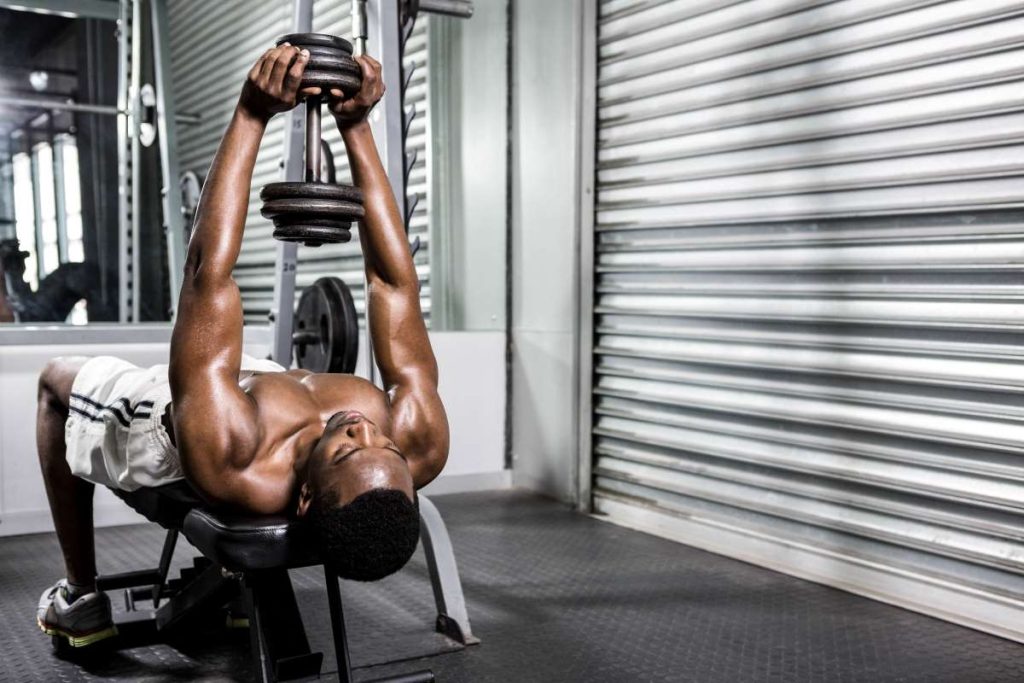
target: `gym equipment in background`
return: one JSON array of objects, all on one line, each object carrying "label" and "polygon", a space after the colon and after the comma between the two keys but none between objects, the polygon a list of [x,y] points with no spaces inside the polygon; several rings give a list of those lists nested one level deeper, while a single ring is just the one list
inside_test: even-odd
[{"label": "gym equipment in background", "polygon": [[359,343],[358,316],[352,295],[347,285],[338,277],[322,277],[304,290],[300,298],[295,315],[294,329],[292,338],[297,366],[317,373],[354,373],[356,365]]}]

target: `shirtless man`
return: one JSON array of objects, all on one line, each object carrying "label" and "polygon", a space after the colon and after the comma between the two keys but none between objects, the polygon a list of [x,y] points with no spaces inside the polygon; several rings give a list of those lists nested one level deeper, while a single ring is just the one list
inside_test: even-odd
[{"label": "shirtless man", "polygon": [[328,101],[346,146],[354,179],[364,194],[365,218],[359,230],[368,282],[369,322],[385,391],[355,376],[289,370],[242,355],[243,306],[232,273],[240,251],[254,164],[269,118],[296,106],[306,92],[298,88],[309,54],[285,44],[264,54],[250,71],[204,187],[189,248],[168,365],[145,369],[112,357],[62,358],[50,362],[40,376],[37,427],[38,452],[67,576],[42,594],[37,617],[44,632],[65,636],[73,646],[87,645],[115,634],[108,597],[97,591],[91,502],[95,483],[105,485],[130,502],[133,489],[160,486],[170,494],[197,495],[207,503],[267,514],[291,513],[308,521],[327,564],[342,577],[372,581],[402,568],[417,546],[419,520],[414,491],[434,479],[446,463],[449,444],[447,417],[437,392],[438,372],[419,305],[418,280],[396,204],[365,117],[384,92],[379,63],[367,57],[357,57],[363,72],[362,90],[349,100],[332,90]]}]

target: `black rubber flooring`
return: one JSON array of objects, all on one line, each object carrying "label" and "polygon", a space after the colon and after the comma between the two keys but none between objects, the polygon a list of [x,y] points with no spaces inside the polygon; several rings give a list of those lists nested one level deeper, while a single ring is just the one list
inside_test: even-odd
[{"label": "black rubber flooring", "polygon": [[[400,658],[399,664],[361,668],[358,680],[430,667],[442,683],[470,682],[683,681],[715,682],[778,681],[903,681],[973,683],[1024,682],[1024,646],[859,597],[652,537],[573,513],[549,501],[516,491],[439,497],[435,500],[447,521],[455,545],[474,629],[483,644],[454,652],[448,641],[432,633],[433,604],[421,556],[396,576],[372,585],[346,583],[343,587],[352,656],[358,666]],[[59,573],[59,554],[52,534],[0,539],[0,681],[251,681],[245,634],[120,651],[83,665],[57,660],[33,621],[37,596]],[[163,533],[150,525],[99,530],[97,542],[102,571],[111,572],[150,566],[158,553]],[[292,577],[314,647],[326,650],[325,671],[335,671],[319,572],[302,570]],[[175,558],[181,564],[190,558],[187,546]]]}]

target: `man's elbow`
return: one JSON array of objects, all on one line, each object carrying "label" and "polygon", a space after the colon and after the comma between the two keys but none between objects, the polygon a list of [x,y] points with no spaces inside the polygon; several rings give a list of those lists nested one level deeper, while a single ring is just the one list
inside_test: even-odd
[{"label": "man's elbow", "polygon": [[223,283],[232,279],[232,268],[219,263],[217,259],[210,258],[198,249],[190,249],[185,260],[183,283],[187,285],[197,286]]}]

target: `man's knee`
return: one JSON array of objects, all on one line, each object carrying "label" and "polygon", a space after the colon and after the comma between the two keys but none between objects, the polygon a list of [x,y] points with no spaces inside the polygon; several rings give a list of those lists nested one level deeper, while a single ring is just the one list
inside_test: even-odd
[{"label": "man's knee", "polygon": [[38,401],[55,407],[59,406],[66,408],[70,401],[70,395],[74,380],[82,366],[88,358],[81,356],[64,356],[54,358],[47,362],[40,374],[38,385]]}]

